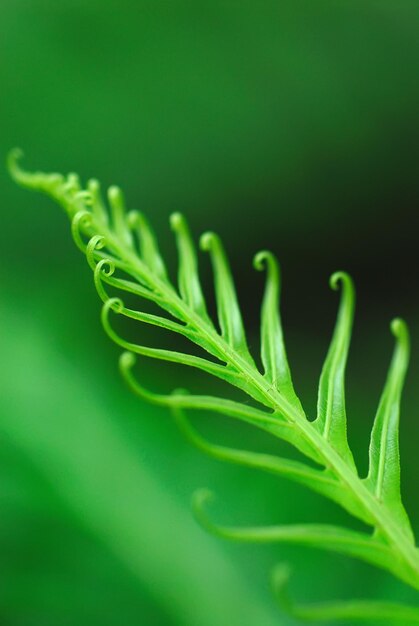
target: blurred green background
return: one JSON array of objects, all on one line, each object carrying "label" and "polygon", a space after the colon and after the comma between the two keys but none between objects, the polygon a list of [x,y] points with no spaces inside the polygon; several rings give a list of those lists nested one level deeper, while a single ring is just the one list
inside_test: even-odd
[{"label": "blurred green background", "polygon": [[[280,257],[284,279],[282,314],[295,381],[310,417],[315,409],[317,380],[333,326],[337,302],[326,281],[337,268],[351,272],[358,286],[358,308],[348,375],[349,437],[363,472],[366,467],[368,436],[393,344],[387,326],[394,315],[404,316],[412,330],[413,356],[403,407],[401,434],[403,495],[417,532],[419,525],[417,450],[419,386],[419,293],[418,289],[419,197],[419,4],[412,0],[177,1],[3,0],[0,5],[0,145],[3,156],[16,144],[25,149],[28,168],[73,171],[124,186],[130,207],[144,210],[154,225],[173,270],[176,256],[167,218],[173,210],[185,211],[196,236],[209,227],[222,235],[229,252],[254,350],[258,345],[258,310],[263,281],[251,268],[252,255],[267,246]],[[127,392],[117,373],[118,350],[106,339],[99,322],[99,305],[87,264],[72,243],[65,216],[48,200],[15,187],[2,167],[0,174],[1,199],[0,396],[0,622],[1,626],[270,626],[296,623],[280,613],[269,590],[269,571],[280,560],[293,567],[292,593],[301,600],[378,596],[414,602],[416,596],[388,575],[346,558],[298,548],[229,544],[205,535],[192,518],[189,499],[194,489],[207,485],[219,495],[212,512],[219,520],[240,524],[321,521],[352,523],[338,508],[293,485],[205,458],[184,441],[165,412],[145,405]],[[213,439],[266,450],[286,450],[237,424],[205,416],[198,424]],[[190,372],[146,365],[143,379],[155,390],[200,383]],[[211,278],[206,259],[202,259],[203,282],[211,292]]]}]

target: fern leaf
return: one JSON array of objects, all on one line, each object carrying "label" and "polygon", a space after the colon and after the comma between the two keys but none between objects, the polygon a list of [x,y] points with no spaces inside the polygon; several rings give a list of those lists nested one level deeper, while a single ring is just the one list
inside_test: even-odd
[{"label": "fern leaf", "polygon": [[107,227],[109,223],[109,220],[104,201],[103,200],[99,181],[95,179],[90,179],[87,186],[89,195],[91,199],[92,212],[96,220],[104,226]]},{"label": "fern leaf", "polygon": [[177,243],[179,254],[179,276],[178,280],[180,293],[185,302],[202,318],[209,322],[205,301],[199,279],[197,262],[195,250],[190,234],[188,226],[183,216],[179,213],[176,213],[171,216],[171,226],[176,235]]},{"label": "fern leaf", "polygon": [[355,469],[354,458],[347,442],[344,380],[347,357],[350,341],[354,307],[354,290],[352,281],[348,275],[341,271],[332,275],[330,283],[333,289],[337,289],[340,282],[342,286],[342,294],[340,307],[333,337],[323,368],[319,384],[318,405],[318,415],[315,423],[325,439],[329,441],[350,466]]},{"label": "fern leaf", "polygon": [[152,231],[144,215],[137,211],[131,211],[128,216],[128,220],[131,228],[136,231],[138,240],[140,257],[148,268],[160,279],[166,281],[167,279],[167,271],[163,260],[160,254],[156,240]]},{"label": "fern leaf", "polygon": [[379,501],[386,505],[392,513],[409,538],[413,542],[413,535],[409,519],[401,500],[400,483],[399,425],[400,401],[409,358],[409,338],[407,326],[402,320],[397,319],[392,322],[391,329],[396,339],[396,344],[386,383],[380,401],[371,436],[369,455],[369,470],[367,482]]},{"label": "fern leaf", "polygon": [[[198,513],[202,522],[218,534],[236,539],[261,541],[274,540],[338,551],[370,562],[392,573],[413,587],[419,590],[419,554],[401,498],[398,437],[400,400],[408,359],[409,346],[407,328],[400,320],[393,321],[392,330],[396,337],[396,347],[371,434],[369,474],[366,479],[360,478],[347,439],[344,377],[350,341],[355,299],[352,280],[342,271],[331,276],[331,286],[335,289],[341,284],[342,294],[336,325],[320,378],[317,419],[313,422],[308,421],[294,388],[286,354],[279,311],[279,269],[273,254],[263,251],[254,258],[256,270],[267,269],[267,276],[261,314],[261,354],[263,371],[259,371],[249,351],[243,321],[229,264],[220,239],[211,232],[201,237],[201,248],[209,252],[213,268],[219,330],[209,317],[199,276],[196,252],[185,219],[176,213],[170,218],[179,253],[178,286],[172,285],[154,235],[144,216],[136,212],[126,213],[122,192],[113,186],[108,193],[109,212],[103,201],[98,182],[93,178],[83,190],[77,175],[27,173],[17,164],[21,152],[15,151],[9,155],[9,169],[15,180],[23,186],[47,193],[64,208],[71,221],[71,229],[76,245],[84,253],[93,272],[96,289],[103,303],[102,323],[109,337],[126,351],[120,361],[121,372],[130,387],[142,398],[169,408],[175,412],[177,422],[191,441],[213,457],[290,478],[334,501],[370,527],[370,533],[356,533],[350,529],[318,524],[267,527],[249,529],[220,527],[209,521],[201,506]],[[183,410],[209,411],[246,422],[288,442],[315,465],[211,444],[195,432],[184,415]],[[167,396],[144,389],[133,374],[134,354],[192,367],[235,386],[246,394],[244,402],[234,402],[228,398],[190,394],[179,390]],[[114,327],[118,315],[182,335],[203,350],[203,356],[133,343],[121,337]],[[371,605],[354,604],[340,607],[310,609],[311,614],[324,615],[372,615]],[[141,299],[152,301],[162,310],[161,316],[141,311]],[[122,299],[125,293],[138,298],[139,310],[127,307]],[[381,605],[383,614],[394,615],[394,606]],[[409,624],[413,609],[399,610]]]},{"label": "fern leaf", "polygon": [[123,245],[129,248],[133,248],[133,239],[132,234],[126,215],[126,210],[125,203],[122,191],[118,186],[111,186],[108,191],[108,198],[111,211],[113,229],[117,237]]},{"label": "fern leaf", "polygon": [[261,272],[266,266],[267,274],[265,292],[262,304],[261,319],[261,357],[266,377],[278,392],[283,394],[291,404],[295,405],[304,414],[299,400],[294,390],[285,348],[279,310],[279,297],[280,293],[279,274],[279,269],[277,261],[273,254],[267,251],[261,251],[254,257],[254,267]]},{"label": "fern leaf", "polygon": [[240,309],[238,302],[233,280],[226,255],[219,237],[213,233],[209,232],[202,235],[200,243],[202,250],[208,251],[211,257],[215,280],[215,287],[217,304],[218,318],[223,337],[230,346],[234,349],[252,365],[254,365],[253,360],[249,353]]}]

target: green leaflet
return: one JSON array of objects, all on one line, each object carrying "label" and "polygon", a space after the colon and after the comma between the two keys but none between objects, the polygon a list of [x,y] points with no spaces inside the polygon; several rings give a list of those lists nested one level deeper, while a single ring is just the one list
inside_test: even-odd
[{"label": "green leaflet", "polygon": [[222,335],[230,346],[234,349],[252,365],[254,365],[253,360],[249,353],[241,315],[233,280],[226,255],[219,237],[215,233],[207,232],[202,236],[200,241],[201,249],[209,252],[212,262],[215,280],[215,288],[217,304],[218,318]]},{"label": "green leaflet", "polygon": [[410,606],[384,601],[376,601],[354,600],[343,602],[332,602],[303,605],[297,605],[291,600],[288,590],[288,585],[290,574],[288,566],[281,564],[276,567],[272,576],[272,586],[278,602],[284,611],[299,620],[310,622],[321,621],[321,622],[338,620],[347,621],[351,624],[355,621],[368,622],[380,622],[385,626],[398,623],[402,626],[419,625],[419,607]]},{"label": "green leaflet", "polygon": [[125,203],[122,191],[118,186],[111,186],[108,191],[108,199],[111,210],[112,218],[112,223],[113,229],[118,239],[122,242],[124,246],[131,248],[133,247],[133,238],[126,215],[126,210]]},{"label": "green leaflet", "polygon": [[105,226],[108,226],[109,220],[105,205],[102,197],[100,185],[99,181],[95,179],[90,179],[88,182],[87,188],[90,195],[91,201],[92,212],[96,219]]},{"label": "green leaflet", "polygon": [[318,398],[318,412],[316,425],[324,437],[328,440],[351,467],[355,469],[353,457],[347,441],[344,379],[346,363],[350,340],[353,319],[355,295],[352,281],[348,275],[342,272],[331,275],[330,284],[333,289],[337,289],[340,282],[342,286],[341,302],[335,329],[330,347],[324,364],[320,379]]},{"label": "green leaflet", "polygon": [[279,310],[280,287],[279,280],[279,269],[277,261],[273,254],[267,251],[261,251],[254,257],[254,267],[261,272],[266,266],[267,274],[265,292],[262,304],[261,319],[261,358],[265,371],[265,375],[279,393],[283,394],[289,402],[300,408],[302,415],[304,413],[299,400],[294,390],[285,349]]},{"label": "green leaflet", "polygon": [[161,280],[167,280],[167,273],[164,262],[160,254],[156,240],[152,231],[146,219],[143,214],[137,211],[131,211],[128,215],[128,221],[132,229],[136,230],[138,237],[140,256],[147,267]]},{"label": "green leaflet", "polygon": [[[74,181],[74,176],[68,174],[67,181],[60,173],[53,173],[47,174],[40,172],[35,172],[29,173],[20,168],[18,161],[23,157],[23,151],[18,148],[11,150],[7,158],[7,166],[12,177],[20,184],[26,188],[44,192],[56,199],[62,200],[67,190],[66,187]],[[59,189],[59,193],[54,193]],[[74,215],[68,215],[71,217]]]},{"label": "green leaflet", "polygon": [[[12,151],[8,161],[10,173],[20,185],[47,193],[64,208],[71,221],[71,230],[75,243],[84,254],[93,273],[95,286],[103,303],[102,322],[107,335],[125,350],[120,362],[121,372],[130,387],[142,398],[173,409],[178,424],[189,439],[202,450],[216,458],[290,478],[336,502],[371,528],[369,533],[355,533],[349,529],[320,524],[281,526],[248,529],[219,527],[208,520],[201,507],[197,510],[202,523],[219,535],[242,540],[291,542],[340,552],[365,560],[391,572],[419,590],[419,552],[414,543],[409,521],[401,501],[398,437],[400,400],[408,359],[408,336],[405,324],[399,320],[393,321],[392,330],[396,337],[396,348],[375,420],[371,437],[369,474],[365,480],[360,478],[347,440],[344,379],[354,311],[354,289],[350,277],[342,272],[332,275],[331,286],[335,289],[341,284],[342,294],[335,330],[320,377],[317,420],[308,422],[294,389],[285,350],[279,310],[280,281],[278,264],[271,253],[262,251],[254,259],[255,269],[268,271],[261,313],[261,354],[263,371],[259,371],[250,353],[232,276],[220,238],[208,232],[201,239],[201,248],[209,252],[213,267],[219,331],[208,315],[203,291],[200,283],[196,253],[186,222],[180,214],[174,214],[171,219],[179,253],[178,286],[172,285],[154,235],[144,216],[136,212],[126,213],[122,193],[113,186],[108,194],[109,211],[103,201],[98,183],[93,178],[83,190],[77,175],[26,173],[18,165],[19,151]],[[288,442],[316,465],[248,451],[230,449],[208,442],[192,428],[182,410],[208,411],[246,422]],[[235,386],[246,394],[244,402],[233,402],[228,398],[190,394],[180,390],[166,396],[148,391],[134,378],[134,354],[193,367]],[[119,335],[114,326],[117,315],[182,335],[202,349],[202,356],[132,343]],[[372,617],[378,605],[356,603],[313,607],[302,610],[325,619],[334,614],[354,619],[363,614]],[[147,313],[141,309],[142,298],[155,303],[162,311],[162,315]],[[137,297],[139,309],[126,306],[122,296],[127,293]],[[394,606],[381,604],[381,615],[394,616]],[[409,623],[412,609],[406,608],[398,613]]]},{"label": "green leaflet", "polygon": [[179,212],[171,215],[170,221],[172,228],[176,235],[179,257],[179,274],[178,278],[180,294],[185,301],[197,314],[208,322],[209,320],[199,278],[195,249],[190,234],[188,226],[183,216]]},{"label": "green leaflet", "polygon": [[377,498],[389,508],[410,540],[414,542],[413,535],[409,519],[401,500],[400,483],[399,426],[400,400],[409,359],[409,336],[406,324],[401,319],[394,319],[391,325],[392,332],[396,339],[396,344],[388,375],[376,415],[372,432],[369,453],[369,472],[366,482]]}]

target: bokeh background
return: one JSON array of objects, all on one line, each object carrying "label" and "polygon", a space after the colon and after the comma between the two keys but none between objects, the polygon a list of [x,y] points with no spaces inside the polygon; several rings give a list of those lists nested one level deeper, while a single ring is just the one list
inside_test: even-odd
[{"label": "bokeh background", "polygon": [[[16,144],[25,149],[28,168],[73,171],[124,186],[130,207],[143,209],[156,227],[162,248],[175,272],[175,250],[167,220],[173,209],[186,212],[195,236],[210,227],[223,237],[229,252],[253,348],[257,349],[262,278],[253,272],[250,261],[257,249],[268,247],[280,257],[283,274],[283,318],[294,379],[310,417],[315,412],[317,381],[335,318],[338,297],[328,289],[328,276],[340,268],[351,272],[358,287],[358,307],[348,374],[349,437],[362,471],[366,469],[368,437],[392,348],[388,324],[398,314],[409,322],[412,334],[412,363],[403,404],[401,435],[403,495],[417,531],[419,526],[418,472],[419,336],[418,246],[419,242],[419,4],[412,0],[320,0],[196,1],[2,0],[0,7],[0,151],[3,156]],[[337,507],[291,484],[206,458],[184,441],[166,412],[146,405],[128,393],[117,374],[118,349],[107,340],[99,324],[100,307],[87,264],[73,245],[65,215],[47,199],[17,188],[1,167],[0,426],[0,623],[4,626],[281,626],[296,623],[279,612],[269,588],[269,572],[278,561],[293,566],[292,594],[301,601],[357,597],[415,601],[414,594],[386,574],[349,559],[300,548],[230,544],[204,534],[190,514],[190,496],[197,487],[209,487],[219,494],[211,513],[221,521],[240,524],[322,521],[353,523]],[[200,416],[199,427],[215,440],[289,453],[286,449],[235,423]],[[142,377],[151,388],[161,390],[201,383],[188,372],[146,364]],[[202,258],[202,277],[208,294],[212,290],[208,259]]]}]

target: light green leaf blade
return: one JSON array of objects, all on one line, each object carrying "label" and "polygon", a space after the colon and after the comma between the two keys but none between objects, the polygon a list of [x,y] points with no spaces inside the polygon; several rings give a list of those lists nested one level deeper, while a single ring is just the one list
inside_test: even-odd
[{"label": "light green leaf blade", "polygon": [[91,196],[92,208],[92,212],[96,219],[105,226],[108,226],[109,222],[109,218],[108,213],[103,200],[101,192],[100,183],[97,179],[90,179],[88,182],[88,190]]},{"label": "light green leaf blade", "polygon": [[202,249],[209,252],[212,262],[214,274],[218,317],[221,330],[223,336],[230,346],[235,349],[238,353],[250,363],[254,365],[253,360],[249,353],[242,318],[234,284],[227,258],[221,242],[218,236],[212,232],[207,232],[202,236],[200,241]]},{"label": "light green leaf blade", "polygon": [[119,240],[127,247],[132,248],[133,246],[133,239],[131,231],[128,224],[126,212],[125,202],[122,190],[116,186],[111,186],[108,190],[108,199],[111,210],[113,228]]},{"label": "light green leaf blade", "polygon": [[180,213],[173,213],[170,219],[171,227],[175,233],[179,257],[178,281],[180,294],[185,302],[201,317],[207,321],[210,321],[208,316],[204,297],[199,278],[198,267],[195,250],[186,220]]},{"label": "light green leaf blade", "polygon": [[28,172],[22,169],[19,162],[23,157],[23,150],[16,148],[9,152],[7,160],[8,170],[15,181],[26,188],[44,192],[56,198],[57,199],[65,182],[63,174],[55,173],[46,174],[42,172]]},{"label": "light green leaf blade", "polygon": [[131,228],[137,232],[140,253],[140,257],[148,268],[160,279],[166,281],[167,279],[167,271],[157,243],[156,239],[148,221],[142,213],[138,211],[131,211],[128,215],[128,222]]},{"label": "light green leaf blade", "polygon": [[304,415],[300,402],[295,392],[291,377],[284,342],[279,310],[280,288],[280,276],[278,263],[274,255],[267,251],[261,251],[254,257],[254,267],[260,271],[266,268],[267,274],[265,291],[262,304],[261,317],[261,357],[266,377],[273,386],[296,408]]},{"label": "light green leaf blade", "polygon": [[344,271],[333,274],[330,280],[331,287],[336,290],[340,283],[342,287],[342,295],[335,329],[329,349],[322,371],[319,384],[317,415],[315,426],[340,454],[352,469],[356,469],[352,453],[349,447],[347,438],[345,398],[345,371],[353,321],[355,294],[351,278]]},{"label": "light green leaf blade", "polygon": [[409,360],[410,345],[408,329],[405,323],[399,319],[394,319],[391,325],[392,332],[396,339],[396,343],[386,382],[382,394],[372,430],[369,453],[369,472],[366,481],[369,487],[375,494],[379,501],[384,503],[392,513],[407,536],[414,542],[411,526],[401,499],[400,484],[399,422],[401,396]]}]

